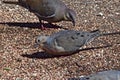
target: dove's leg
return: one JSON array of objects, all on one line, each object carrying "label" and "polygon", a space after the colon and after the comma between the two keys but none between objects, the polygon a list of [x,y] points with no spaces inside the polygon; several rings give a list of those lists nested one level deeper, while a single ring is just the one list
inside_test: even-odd
[{"label": "dove's leg", "polygon": [[39,21],[41,26],[39,27],[43,30],[46,30],[46,27],[45,29],[44,24],[40,18]]},{"label": "dove's leg", "polygon": [[38,13],[34,13],[37,17],[39,20],[40,24],[40,28],[43,30],[47,29],[44,27],[44,23],[42,21],[39,17]]},{"label": "dove's leg", "polygon": [[[39,20],[41,27],[42,30],[46,30],[50,28],[46,28],[44,25],[44,21],[43,21],[39,19]],[[49,27],[53,27],[54,25],[52,23],[48,23],[49,25]],[[47,25],[47,27],[48,27],[48,26]]]},{"label": "dove's leg", "polygon": [[40,24],[41,28],[43,27],[42,20],[39,19]]}]

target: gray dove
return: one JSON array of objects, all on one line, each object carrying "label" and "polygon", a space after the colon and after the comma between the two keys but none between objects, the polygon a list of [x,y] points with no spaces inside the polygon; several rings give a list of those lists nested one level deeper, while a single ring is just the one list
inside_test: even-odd
[{"label": "gray dove", "polygon": [[38,45],[46,52],[50,54],[57,55],[68,55],[73,53],[77,51],[78,50],[87,43],[91,41],[95,38],[99,36],[100,35],[100,31],[99,30],[95,30],[90,32],[83,31],[67,30],[63,30],[61,31],[60,31],[49,36],[41,36],[41,35],[37,37],[36,41],[36,45]]},{"label": "gray dove", "polygon": [[[114,70],[110,70],[106,71],[98,72],[97,73],[89,75],[89,76],[84,77],[77,79],[73,79],[74,80],[120,80],[120,71]],[[73,80],[71,79],[69,79],[69,80]]]}]

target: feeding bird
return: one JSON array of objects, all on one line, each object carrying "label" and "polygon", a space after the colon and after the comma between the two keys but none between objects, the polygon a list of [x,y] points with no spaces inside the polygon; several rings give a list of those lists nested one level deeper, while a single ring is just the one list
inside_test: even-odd
[{"label": "feeding bird", "polygon": [[67,30],[63,30],[61,31],[60,31],[49,36],[45,36],[41,35],[37,37],[35,41],[36,43],[35,45],[39,46],[38,45],[46,52],[53,55],[68,55],[73,53],[80,49],[80,48],[86,44],[91,41],[95,38],[99,36],[100,36],[100,31],[98,30],[90,31],[92,32],[83,31]]},{"label": "feeding bird", "polygon": [[[64,4],[66,3],[64,3],[60,0],[18,0],[18,4],[23,6],[28,9],[29,9],[29,11],[33,12],[38,18],[41,24],[42,19],[44,21],[46,21],[51,24],[52,23],[60,22],[61,21],[70,21],[74,24],[72,25],[75,26],[76,18],[76,14],[74,10],[69,8]],[[8,2],[9,1],[4,1],[4,3],[10,3],[10,1]],[[43,25],[40,26],[44,27]],[[16,2],[15,4],[17,4]]]}]

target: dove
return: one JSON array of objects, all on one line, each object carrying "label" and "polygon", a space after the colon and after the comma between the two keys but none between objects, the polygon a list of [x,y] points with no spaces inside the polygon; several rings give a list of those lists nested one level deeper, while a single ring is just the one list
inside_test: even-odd
[{"label": "dove", "polygon": [[[75,26],[76,20],[75,21],[76,17],[76,14],[74,10],[69,8],[67,8],[69,7],[65,5],[65,3],[60,0],[18,0],[20,6],[24,6],[26,8],[31,12],[33,12],[38,18],[40,22],[41,23],[43,22],[41,21],[46,21],[51,24],[54,23],[62,21],[69,21],[73,23],[73,26]],[[5,2],[3,3],[10,3],[10,1],[8,2],[3,1]],[[42,27],[44,26],[41,24],[41,28]],[[18,3],[14,3],[12,4],[16,4]]]},{"label": "dove", "polygon": [[71,21],[73,24],[74,25],[75,25],[75,21],[76,15],[75,11],[74,11],[66,6],[62,1],[58,0],[26,0],[27,5],[28,4],[30,11],[32,11],[36,14],[40,21],[41,23],[41,19],[42,20],[46,21],[50,23],[54,22],[58,22],[63,20],[67,21]]},{"label": "dove", "polygon": [[51,34],[50,36],[40,35],[35,39],[35,44],[38,48],[38,46],[46,52],[53,55],[68,55],[73,53],[77,51],[83,46],[87,43],[91,41],[95,38],[99,36],[100,35],[100,31],[99,30],[95,30],[90,32],[85,31],[69,30],[62,30],[56,33]]},{"label": "dove", "polygon": [[[109,70],[107,71],[98,72],[94,74],[93,74],[83,77],[82,77],[78,79],[73,79],[73,80],[115,80],[120,80],[120,71],[114,70]],[[72,80],[71,78],[67,80]]]}]

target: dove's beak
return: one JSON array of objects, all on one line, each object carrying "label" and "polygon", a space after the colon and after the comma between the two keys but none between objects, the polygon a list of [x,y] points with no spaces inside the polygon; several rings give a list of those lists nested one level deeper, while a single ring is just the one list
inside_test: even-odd
[{"label": "dove's beak", "polygon": [[35,40],[35,42],[34,46],[33,44],[34,48],[38,48],[40,46]]},{"label": "dove's beak", "polygon": [[75,26],[75,20],[72,20],[73,26]]},{"label": "dove's beak", "polygon": [[36,48],[40,46],[40,45],[36,43],[32,46],[34,46],[34,48]]}]

